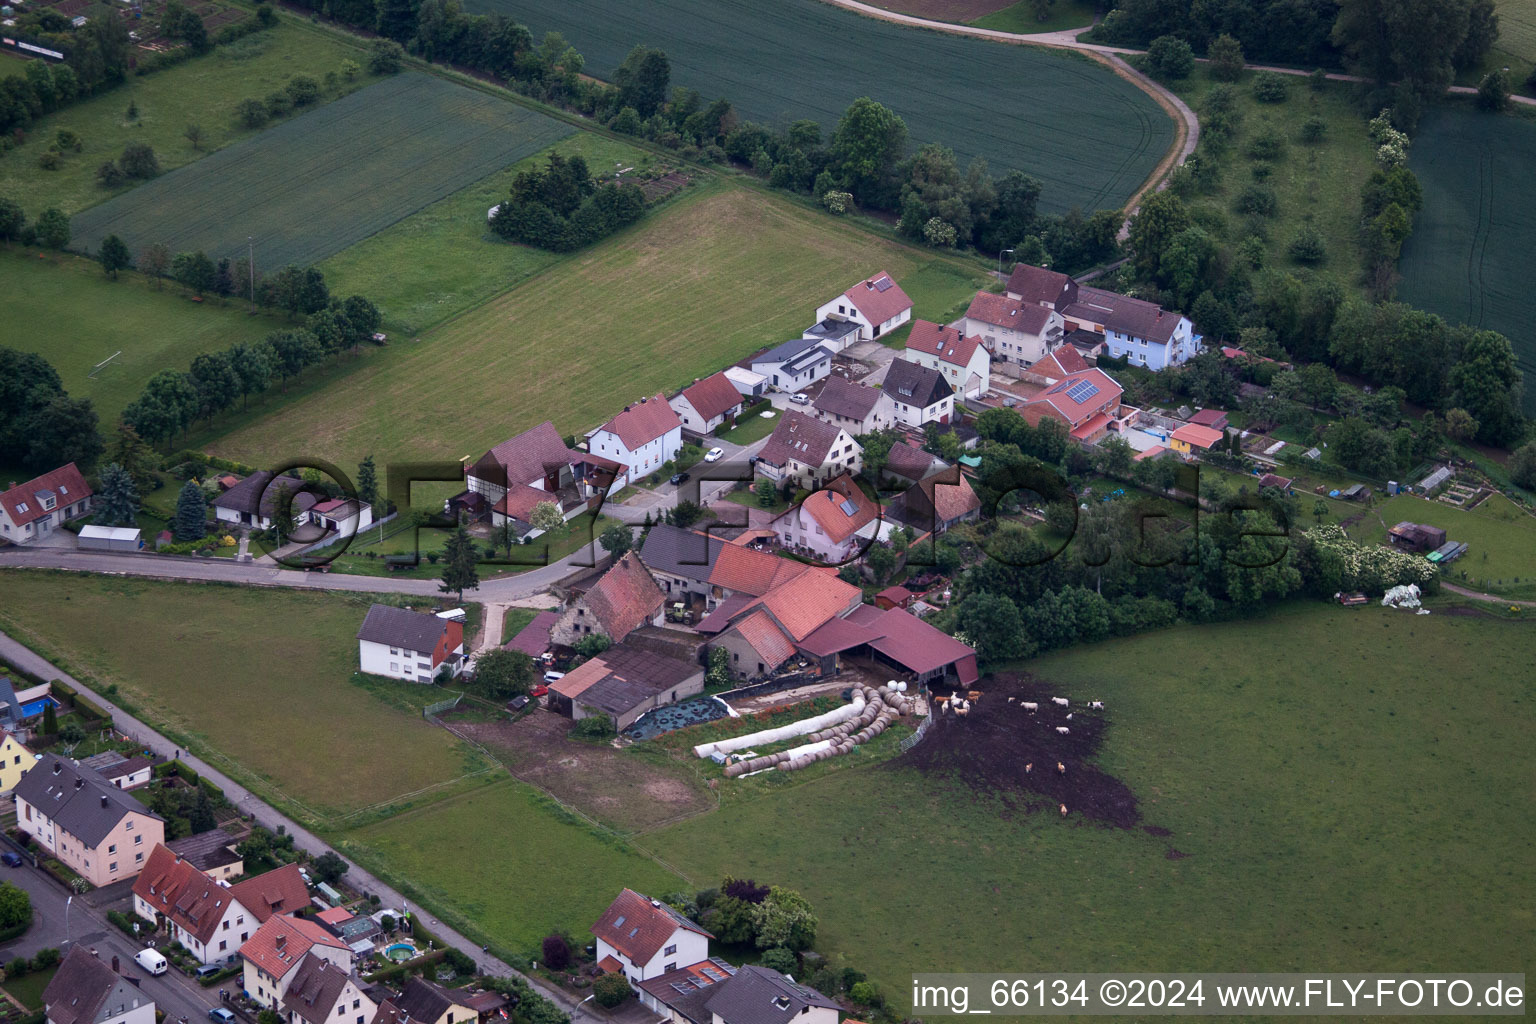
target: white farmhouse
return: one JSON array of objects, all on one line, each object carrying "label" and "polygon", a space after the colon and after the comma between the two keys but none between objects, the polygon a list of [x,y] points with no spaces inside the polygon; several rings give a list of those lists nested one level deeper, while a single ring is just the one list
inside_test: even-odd
[{"label": "white farmhouse", "polygon": [[682,422],[684,430],[692,434],[701,436],[713,433],[720,427],[731,425],[742,410],[743,396],[731,379],[722,371],[697,381],[671,398],[669,403]]},{"label": "white farmhouse", "polygon": [[881,389],[892,399],[895,422],[904,426],[920,429],[927,423],[948,424],[954,417],[954,390],[937,370],[903,359],[895,359],[890,364]]},{"label": "white farmhouse", "polygon": [[618,463],[627,469],[630,480],[634,481],[658,471],[664,463],[675,458],[681,448],[683,423],[661,393],[626,406],[622,412],[588,436],[591,453]]},{"label": "white farmhouse", "polygon": [[990,388],[990,355],[978,336],[965,334],[957,328],[946,327],[924,320],[916,320],[906,343],[906,359],[938,371],[962,398],[978,397]]},{"label": "white farmhouse", "polygon": [[380,604],[372,604],[357,634],[361,672],[430,685],[445,666],[455,677],[463,671],[465,650],[462,621],[442,615],[412,611]]},{"label": "white farmhouse", "polygon": [[708,958],[708,945],[712,935],[668,905],[625,888],[590,929],[596,938],[597,965],[607,971],[622,972],[634,987],[646,980]]}]

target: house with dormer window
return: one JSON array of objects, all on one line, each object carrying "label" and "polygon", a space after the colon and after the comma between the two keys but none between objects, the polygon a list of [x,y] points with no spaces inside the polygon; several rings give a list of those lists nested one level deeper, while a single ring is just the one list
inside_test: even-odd
[{"label": "house with dormer window", "polygon": [[646,980],[708,958],[711,934],[668,905],[626,888],[610,905],[591,928],[596,940],[597,965],[610,973],[623,973],[634,987]]},{"label": "house with dormer window", "polygon": [[92,492],[74,462],[21,484],[13,484],[0,494],[0,539],[19,545],[34,544],[50,536],[67,521],[85,514],[89,510]]}]

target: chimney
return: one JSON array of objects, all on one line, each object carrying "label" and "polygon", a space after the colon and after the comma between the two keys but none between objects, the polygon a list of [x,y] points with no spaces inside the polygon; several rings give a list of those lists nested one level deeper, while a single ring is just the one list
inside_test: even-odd
[{"label": "chimney", "polygon": [[274,945],[276,950],[281,951],[286,947],[286,934],[280,934],[276,936]]},{"label": "chimney", "polygon": [[62,768],[61,762],[55,761],[53,768],[53,774],[58,776],[61,772]]},{"label": "chimney", "polygon": [[109,803],[109,799],[104,793],[100,798],[100,803],[102,808],[106,808]]},{"label": "chimney", "polygon": [[74,788],[77,790],[82,789],[85,783],[83,777],[78,777],[75,779]]}]

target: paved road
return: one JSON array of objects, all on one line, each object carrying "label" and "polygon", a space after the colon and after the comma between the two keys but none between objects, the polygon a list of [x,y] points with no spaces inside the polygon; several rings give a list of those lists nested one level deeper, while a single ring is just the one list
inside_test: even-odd
[{"label": "paved road", "polygon": [[139,980],[141,989],[172,1022],[185,1015],[190,1021],[206,1020],[208,1010],[219,1004],[218,988],[205,989],[174,968],[158,978],[139,968],[132,958],[143,946],[106,921],[105,910],[93,906],[80,896],[71,899],[63,887],[39,868],[27,864],[19,868],[3,868],[0,880],[11,882],[29,893],[34,911],[34,924],[25,934],[0,946],[0,957],[7,961],[18,956],[30,957],[42,948],[51,947],[67,953],[73,943],[97,950],[101,958],[109,963],[115,954],[119,960],[119,972]]},{"label": "paved road", "polygon": [[[154,753],[168,758],[177,756],[199,774],[213,781],[242,812],[252,815],[256,823],[273,830],[282,825],[300,848],[317,856],[330,849],[328,845],[215,768],[183,750],[108,699],[52,665],[7,634],[0,632],[0,659],[45,680],[60,680],[91,698],[110,713],[117,728],[143,743]],[[503,976],[518,974],[496,957],[480,952],[479,947],[453,929],[423,912],[431,929],[445,941],[471,955],[482,973]],[[571,1014],[575,1024],[609,1024],[609,1020],[535,978],[525,978],[531,986]],[[357,865],[352,865],[347,876],[352,885],[362,891],[377,894],[386,906],[408,907],[405,897]],[[126,943],[126,937],[110,927],[105,942],[111,947],[114,933]],[[82,901],[76,900],[71,913],[80,913]],[[195,1013],[204,1017],[209,1003]],[[130,958],[135,949],[126,949]],[[76,941],[87,941],[83,934]]]}]

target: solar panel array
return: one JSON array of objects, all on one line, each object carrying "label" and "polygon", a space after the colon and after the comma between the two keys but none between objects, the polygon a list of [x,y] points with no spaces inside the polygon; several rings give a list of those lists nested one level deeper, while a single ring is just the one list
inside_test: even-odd
[{"label": "solar panel array", "polygon": [[1066,392],[1068,398],[1075,403],[1081,404],[1091,399],[1099,393],[1099,387],[1091,381],[1081,380],[1073,384]]}]

